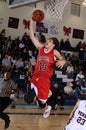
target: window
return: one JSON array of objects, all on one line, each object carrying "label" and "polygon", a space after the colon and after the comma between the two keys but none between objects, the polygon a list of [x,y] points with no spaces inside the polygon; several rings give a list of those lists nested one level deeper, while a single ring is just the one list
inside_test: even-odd
[{"label": "window", "polygon": [[72,15],[80,17],[80,4],[72,3],[71,4],[71,15]]}]

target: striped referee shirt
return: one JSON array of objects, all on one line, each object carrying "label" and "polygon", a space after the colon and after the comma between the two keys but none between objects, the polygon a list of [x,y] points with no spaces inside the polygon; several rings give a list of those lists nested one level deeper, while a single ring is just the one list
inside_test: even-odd
[{"label": "striped referee shirt", "polygon": [[17,89],[17,85],[10,79],[6,80],[2,79],[0,82],[0,97],[9,97],[11,96],[6,93],[9,92],[13,92],[11,91]]}]

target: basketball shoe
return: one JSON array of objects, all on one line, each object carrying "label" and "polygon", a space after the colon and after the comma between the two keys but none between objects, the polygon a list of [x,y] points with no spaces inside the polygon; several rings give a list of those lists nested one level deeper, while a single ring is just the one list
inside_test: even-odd
[{"label": "basketball shoe", "polygon": [[50,106],[46,106],[48,107],[44,110],[43,117],[43,118],[47,118],[51,115],[50,114],[52,107]]}]

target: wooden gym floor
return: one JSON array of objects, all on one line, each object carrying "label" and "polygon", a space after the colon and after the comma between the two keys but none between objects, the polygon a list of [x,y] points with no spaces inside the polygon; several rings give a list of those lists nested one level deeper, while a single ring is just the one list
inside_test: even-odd
[{"label": "wooden gym floor", "polygon": [[[49,117],[45,119],[42,117],[43,111],[42,109],[32,107],[28,108],[18,108],[12,109],[8,107],[5,111],[10,116],[11,122],[9,128],[6,130],[63,130],[64,126],[65,126],[69,115],[72,109],[70,106],[70,108],[66,108],[63,110],[58,109],[56,110],[52,110],[50,117]],[[0,119],[0,130],[4,130],[4,121]]]},{"label": "wooden gym floor", "polygon": [[[28,104],[24,102],[23,94],[21,93],[20,92],[20,96],[17,100],[16,98],[14,102],[16,104],[16,108],[12,109],[11,110],[10,106],[4,111],[10,116],[10,120],[11,120],[9,128],[5,129],[8,130],[63,130],[64,126],[65,126],[69,115],[73,107],[68,107],[64,106],[64,110],[60,110],[59,107],[57,110],[53,110],[52,109],[51,114],[48,118],[44,119],[42,115],[43,115],[43,109],[37,108],[39,107],[34,104],[28,105]],[[0,121],[0,130],[4,130],[4,122],[1,118]]]}]

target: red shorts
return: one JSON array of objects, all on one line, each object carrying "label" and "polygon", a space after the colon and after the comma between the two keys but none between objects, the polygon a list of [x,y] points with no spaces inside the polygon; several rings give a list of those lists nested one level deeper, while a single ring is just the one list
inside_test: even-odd
[{"label": "red shorts", "polygon": [[32,83],[37,87],[38,93],[37,97],[38,99],[47,100],[50,88],[50,79],[49,78],[45,78],[40,76],[32,76],[32,78],[30,80],[31,84]]}]

